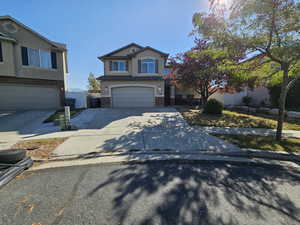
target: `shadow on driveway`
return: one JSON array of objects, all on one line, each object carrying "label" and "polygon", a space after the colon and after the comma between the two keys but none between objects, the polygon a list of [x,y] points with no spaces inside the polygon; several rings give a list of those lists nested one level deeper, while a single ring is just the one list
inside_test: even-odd
[{"label": "shadow on driveway", "polygon": [[238,150],[239,148],[216,137],[210,135],[200,129],[189,126],[185,120],[179,114],[168,115],[170,114],[162,115],[158,114],[154,115],[149,115],[144,121],[135,121],[128,123],[125,132],[118,135],[104,137],[103,142],[96,148],[100,151],[131,150],[166,150],[189,151],[195,151],[199,150],[214,151],[218,152],[223,151]]}]

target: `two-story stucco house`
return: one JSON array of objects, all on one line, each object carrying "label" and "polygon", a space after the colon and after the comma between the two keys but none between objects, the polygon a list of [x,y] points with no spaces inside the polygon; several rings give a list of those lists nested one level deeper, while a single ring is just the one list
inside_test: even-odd
[{"label": "two-story stucco house", "polygon": [[54,109],[63,106],[64,102],[65,79],[68,72],[67,63],[67,52],[65,44],[54,42],[49,40],[13,18],[9,16],[1,16],[0,19],[0,110],[16,110],[39,109]]},{"label": "two-story stucco house", "polygon": [[166,61],[169,55],[148,46],[144,47],[133,43],[97,58],[99,58],[104,64],[104,75],[98,78],[101,84],[101,102],[103,107],[144,107],[163,106],[165,101],[165,82],[163,78]]}]

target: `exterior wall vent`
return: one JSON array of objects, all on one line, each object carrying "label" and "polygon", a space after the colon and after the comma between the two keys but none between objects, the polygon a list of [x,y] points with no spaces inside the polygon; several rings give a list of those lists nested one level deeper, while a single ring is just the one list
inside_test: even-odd
[{"label": "exterior wall vent", "polygon": [[10,33],[16,33],[18,30],[18,26],[13,23],[9,22],[7,22],[3,24],[4,30]]}]

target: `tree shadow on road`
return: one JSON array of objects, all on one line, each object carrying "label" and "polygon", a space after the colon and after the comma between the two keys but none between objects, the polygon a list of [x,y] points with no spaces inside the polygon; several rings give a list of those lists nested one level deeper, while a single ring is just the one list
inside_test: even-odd
[{"label": "tree shadow on road", "polygon": [[[300,184],[300,176],[296,170],[279,167],[266,168],[257,166],[249,167],[243,167],[238,165],[201,163],[201,165],[197,164],[171,163],[149,163],[141,165],[130,165],[122,167],[111,172],[107,180],[88,192],[87,197],[92,197],[104,188],[108,186],[114,187],[117,195],[113,200],[113,213],[117,217],[119,224],[130,224],[132,213],[139,213],[135,212],[138,202],[143,201],[144,197],[152,198],[155,203],[140,221],[133,222],[138,225],[171,224],[169,225],[180,224],[184,225],[191,224],[226,224],[230,225],[245,224],[270,224],[270,221],[274,221],[272,214],[276,217],[276,224],[290,224],[285,221],[292,221],[292,225],[300,223],[300,208],[295,203],[288,193],[281,193],[285,191],[279,190],[281,185],[285,185],[296,186]],[[143,203],[147,204],[147,200]]]}]

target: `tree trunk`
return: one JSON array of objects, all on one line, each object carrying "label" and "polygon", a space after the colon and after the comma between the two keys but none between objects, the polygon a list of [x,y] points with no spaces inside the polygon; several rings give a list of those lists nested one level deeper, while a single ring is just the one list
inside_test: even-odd
[{"label": "tree trunk", "polygon": [[202,105],[205,106],[207,102],[207,97],[208,96],[204,95],[202,97]]},{"label": "tree trunk", "polygon": [[288,88],[287,89],[288,81],[288,69],[289,69],[288,65],[284,65],[283,70],[283,81],[281,86],[281,90],[279,102],[279,112],[277,126],[276,136],[276,140],[279,141],[282,139],[282,133],[283,125],[285,114],[285,109],[286,99]]}]

